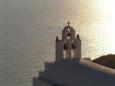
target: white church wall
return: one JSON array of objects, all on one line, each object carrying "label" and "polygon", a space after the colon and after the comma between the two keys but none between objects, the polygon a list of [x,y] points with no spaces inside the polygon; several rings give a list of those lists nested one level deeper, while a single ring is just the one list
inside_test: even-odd
[{"label": "white church wall", "polygon": [[33,86],[52,86],[53,84],[46,81],[40,79],[36,77],[36,79],[34,76],[33,82]]}]

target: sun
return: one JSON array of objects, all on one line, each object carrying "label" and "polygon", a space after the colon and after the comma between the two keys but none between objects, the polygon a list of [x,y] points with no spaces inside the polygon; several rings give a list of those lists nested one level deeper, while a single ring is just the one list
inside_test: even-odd
[{"label": "sun", "polygon": [[97,0],[97,5],[99,12],[100,12],[102,17],[103,17],[102,20],[103,18],[103,22],[100,23],[103,23],[99,25],[101,25],[101,29],[100,27],[101,31],[99,32],[103,33],[103,40],[104,38],[103,45],[105,42],[105,49],[107,53],[115,53],[115,38],[114,40],[115,34],[115,0]]},{"label": "sun", "polygon": [[115,0],[97,0],[97,4],[100,11],[107,14],[108,15],[113,17],[113,14],[115,17]]}]

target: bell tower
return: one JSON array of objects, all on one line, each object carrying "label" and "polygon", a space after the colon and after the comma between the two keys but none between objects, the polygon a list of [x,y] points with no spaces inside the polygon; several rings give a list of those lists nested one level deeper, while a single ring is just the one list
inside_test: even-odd
[{"label": "bell tower", "polygon": [[67,27],[66,25],[62,31],[62,38],[60,41],[57,35],[56,40],[56,61],[62,60],[65,59],[70,59],[68,60],[77,59],[75,60],[79,61],[81,57],[81,41],[78,33],[77,37],[75,34],[75,31],[73,27],[71,27],[69,22],[68,20]]}]

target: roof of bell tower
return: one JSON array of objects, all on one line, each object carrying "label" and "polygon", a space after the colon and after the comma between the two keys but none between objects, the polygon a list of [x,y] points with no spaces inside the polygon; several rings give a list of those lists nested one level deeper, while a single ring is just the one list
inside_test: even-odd
[{"label": "roof of bell tower", "polygon": [[68,20],[67,24],[68,25],[64,27],[63,31],[74,30],[74,29],[71,25],[70,27],[70,22]]}]

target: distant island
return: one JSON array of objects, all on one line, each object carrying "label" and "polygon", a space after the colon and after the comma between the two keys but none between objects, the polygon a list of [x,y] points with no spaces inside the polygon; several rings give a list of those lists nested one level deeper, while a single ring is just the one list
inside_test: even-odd
[{"label": "distant island", "polygon": [[104,55],[100,57],[93,60],[91,61],[93,62],[107,67],[115,69],[115,54],[107,54],[109,55]]}]

